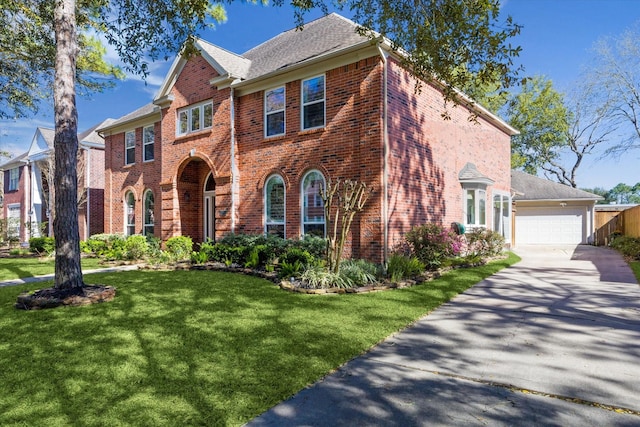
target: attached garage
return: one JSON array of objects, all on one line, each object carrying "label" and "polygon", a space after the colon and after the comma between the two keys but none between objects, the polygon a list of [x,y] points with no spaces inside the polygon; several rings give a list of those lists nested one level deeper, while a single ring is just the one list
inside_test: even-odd
[{"label": "attached garage", "polygon": [[567,207],[563,208],[543,207],[518,207],[515,219],[516,236],[519,244],[587,244],[585,229],[588,222],[586,216],[587,213],[585,207]]},{"label": "attached garage", "polygon": [[593,244],[595,230],[594,215],[594,205],[601,197],[597,195],[521,172],[512,170],[512,189],[515,195],[513,199],[515,211],[514,220],[514,245],[534,244],[543,245],[566,244]]}]

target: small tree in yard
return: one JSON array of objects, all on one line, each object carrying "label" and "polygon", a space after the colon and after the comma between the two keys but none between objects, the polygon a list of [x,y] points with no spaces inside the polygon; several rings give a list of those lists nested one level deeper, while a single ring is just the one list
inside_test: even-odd
[{"label": "small tree in yard", "polygon": [[[328,271],[338,274],[342,255],[347,236],[356,213],[360,212],[364,207],[371,192],[364,183],[359,182],[355,180],[338,180],[334,185],[330,180],[325,189],[320,189],[320,195],[324,203],[324,211],[327,224],[331,226],[327,239],[327,253]],[[337,194],[337,202],[335,207],[332,205]]]}]

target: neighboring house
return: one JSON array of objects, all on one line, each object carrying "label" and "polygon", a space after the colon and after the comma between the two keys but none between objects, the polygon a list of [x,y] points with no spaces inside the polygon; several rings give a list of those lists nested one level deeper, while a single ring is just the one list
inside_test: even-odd
[{"label": "neighboring house", "polygon": [[[38,127],[35,133],[28,151],[0,166],[0,170],[4,171],[4,213],[10,226],[9,237],[14,238],[25,244],[33,237],[44,235],[53,235],[53,225],[50,219],[55,189],[50,185],[53,181],[53,155],[54,130]],[[96,126],[78,135],[79,145],[78,163],[79,225],[80,238],[85,239],[93,234],[102,233],[104,228],[103,224],[104,214],[103,206],[104,192],[104,140],[95,132]],[[108,125],[110,119],[97,126]]]},{"label": "neighboring house", "polygon": [[424,83],[418,92],[414,81],[386,40],[372,41],[356,34],[357,25],[335,13],[306,24],[303,31],[289,30],[240,55],[197,39],[200,55],[189,58],[177,57],[153,102],[98,130],[105,139],[105,233],[152,234],[164,240],[177,235],[189,235],[197,242],[219,238],[228,233],[273,233],[290,239],[309,234],[325,235],[328,229],[318,189],[341,178],[364,182],[373,191],[363,211],[355,217],[345,255],[382,261],[409,228],[432,221],[447,226],[456,221],[471,227],[495,228],[510,238],[511,211],[510,174],[510,137],[518,132],[496,116],[466,99],[466,104],[448,108],[451,120],[443,120],[444,104],[441,87]]},{"label": "neighboring house", "polygon": [[594,244],[595,228],[595,203],[603,198],[598,195],[531,175],[521,171],[513,170],[511,174],[512,189],[517,193],[514,198],[515,208],[515,224],[514,241],[515,245],[526,244]]}]

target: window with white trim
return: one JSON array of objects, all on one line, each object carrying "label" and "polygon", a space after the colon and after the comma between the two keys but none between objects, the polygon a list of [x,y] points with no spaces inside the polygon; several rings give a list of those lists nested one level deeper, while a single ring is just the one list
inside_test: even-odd
[{"label": "window with white trim", "polygon": [[143,234],[146,236],[154,236],[154,196],[152,190],[147,190],[144,194],[144,203],[143,207],[144,211],[144,223]]},{"label": "window with white trim", "polygon": [[7,204],[7,237],[10,239],[15,239],[19,238],[20,234],[20,226],[21,222],[20,219],[21,210],[21,206],[18,202],[18,204]]},{"label": "window with white trim", "polygon": [[265,92],[265,99],[264,103],[265,107],[265,117],[264,121],[265,125],[265,136],[268,137],[282,135],[285,133],[285,87],[283,86],[278,88],[266,91]]},{"label": "window with white trim", "polygon": [[14,168],[9,170],[9,176],[8,191],[14,191],[18,189],[19,181],[19,168]]},{"label": "window with white trim", "polygon": [[465,188],[464,193],[465,219],[465,225],[470,226],[486,226],[486,192],[484,189],[474,188]]},{"label": "window with white trim", "polygon": [[213,123],[213,108],[211,100],[198,104],[194,105],[178,110],[177,115],[178,124],[176,128],[176,135],[179,136],[211,128]]},{"label": "window with white trim", "polygon": [[125,195],[125,236],[135,235],[135,197],[133,193],[129,191]]},{"label": "window with white trim", "polygon": [[125,165],[135,164],[135,131],[129,131],[125,133]]},{"label": "window with white trim", "polygon": [[285,237],[285,190],[284,181],[280,175],[273,175],[267,179],[265,186],[264,198],[265,214],[265,233],[269,235],[276,235],[283,238]]},{"label": "window with white trim", "polygon": [[154,160],[154,146],[155,138],[154,125],[150,125],[143,128],[143,161],[147,162],[148,161]]},{"label": "window with white trim", "polygon": [[511,198],[509,193],[494,192],[493,197],[493,230],[499,233],[504,237],[506,242],[509,243],[511,238]]},{"label": "window with white trim", "polygon": [[325,178],[318,170],[311,170],[304,176],[301,187],[301,193],[303,201],[302,206],[303,235],[313,235],[325,237],[325,227],[324,204],[320,195],[325,187]]},{"label": "window with white trim", "polygon": [[325,127],[325,76],[321,75],[302,81],[302,130],[310,129]]}]

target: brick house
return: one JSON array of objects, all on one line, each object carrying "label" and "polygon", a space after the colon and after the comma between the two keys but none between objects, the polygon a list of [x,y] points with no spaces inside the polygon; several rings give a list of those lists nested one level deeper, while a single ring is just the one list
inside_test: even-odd
[{"label": "brick house", "polygon": [[[153,102],[98,130],[105,139],[105,233],[152,234],[165,240],[176,235],[190,235],[196,242],[218,238],[228,233],[275,233],[292,239],[306,234],[324,234],[327,226],[317,189],[329,180],[356,179],[374,190],[363,212],[355,216],[346,255],[382,261],[399,238],[414,225],[432,222],[448,225],[455,222],[498,229],[509,239],[511,217],[510,170],[510,137],[517,131],[488,111],[472,103],[449,108],[450,120],[443,120],[444,105],[441,87],[426,83],[416,93],[414,80],[385,40],[372,41],[355,33],[358,25],[338,15],[332,14],[306,24],[303,31],[289,30],[240,55],[198,39],[196,43],[201,55],[175,60]],[[476,122],[468,120],[472,113],[477,116]]]},{"label": "brick house", "polygon": [[[8,237],[17,240],[26,245],[31,237],[37,237],[43,235],[53,235],[53,225],[49,218],[54,195],[51,190],[53,152],[54,130],[38,127],[35,133],[28,151],[0,165],[0,171],[3,171],[5,186],[2,210],[8,224]],[[78,135],[79,144],[78,165],[78,191],[80,198],[78,209],[79,232],[81,239],[86,239],[91,235],[103,232],[104,209],[104,141],[95,131],[96,127],[108,125],[111,118]]]}]

